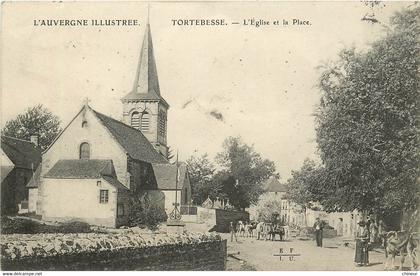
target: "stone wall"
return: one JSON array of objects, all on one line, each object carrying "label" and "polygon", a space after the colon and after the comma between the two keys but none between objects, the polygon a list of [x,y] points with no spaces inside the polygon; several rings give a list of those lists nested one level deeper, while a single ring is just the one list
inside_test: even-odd
[{"label": "stone wall", "polygon": [[220,271],[225,270],[227,253],[226,240],[220,240],[216,241],[210,241],[192,244],[163,245],[139,248],[125,248],[112,251],[102,251],[86,253],[77,253],[65,255],[44,257],[34,257],[17,260],[19,261],[6,260],[2,259],[2,269],[10,271],[18,270],[59,271],[122,271],[163,270],[167,271],[180,270],[184,271],[197,270],[201,271],[206,270],[216,270]]},{"label": "stone wall", "polygon": [[205,224],[207,228],[211,231],[222,232],[229,232],[229,225],[231,221],[236,225],[238,221],[249,221],[249,213],[244,211],[239,211],[209,208],[197,207],[197,216],[189,215],[191,216],[184,216],[189,220],[185,220],[189,222],[194,222],[194,217],[196,217],[195,222]]},{"label": "stone wall", "polygon": [[214,230],[218,232],[229,232],[229,225],[231,221],[232,221],[234,225],[236,225],[238,221],[249,221],[249,214],[248,212],[238,211],[215,209],[216,211],[216,226]]}]

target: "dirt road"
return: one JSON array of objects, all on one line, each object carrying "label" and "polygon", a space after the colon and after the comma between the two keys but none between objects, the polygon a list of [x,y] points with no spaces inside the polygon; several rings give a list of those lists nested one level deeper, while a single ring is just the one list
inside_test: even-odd
[{"label": "dirt road", "polygon": [[[324,243],[322,248],[316,247],[315,242],[311,240],[303,241],[299,240],[287,241],[259,241],[254,238],[239,238],[238,242],[230,242],[230,236],[227,234],[220,234],[228,240],[228,255],[230,254],[231,263],[235,263],[232,257],[243,261],[238,269],[231,270],[246,270],[246,266],[252,269],[263,271],[294,270],[330,270],[351,271],[355,270],[360,271],[383,271],[385,258],[383,252],[371,251],[369,253],[370,266],[360,267],[354,265],[354,249],[342,246],[338,239],[324,239]],[[298,254],[291,256],[276,256],[282,254],[291,254]],[[396,259],[395,265],[399,264],[399,259]]]}]

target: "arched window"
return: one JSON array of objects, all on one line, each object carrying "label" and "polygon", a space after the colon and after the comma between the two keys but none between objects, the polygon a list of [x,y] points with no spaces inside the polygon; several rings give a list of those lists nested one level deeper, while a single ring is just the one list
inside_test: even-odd
[{"label": "arched window", "polygon": [[84,142],[80,145],[80,149],[79,158],[82,159],[90,159],[90,147],[89,143],[85,142]]},{"label": "arched window", "polygon": [[83,121],[82,124],[82,128],[88,127],[86,126],[88,125],[87,121]]},{"label": "arched window", "polygon": [[144,132],[149,131],[150,117],[149,113],[148,112],[144,112],[141,118],[141,131]]},{"label": "arched window", "polygon": [[140,127],[140,113],[138,112],[133,112],[131,116],[131,126],[134,128],[139,129]]}]

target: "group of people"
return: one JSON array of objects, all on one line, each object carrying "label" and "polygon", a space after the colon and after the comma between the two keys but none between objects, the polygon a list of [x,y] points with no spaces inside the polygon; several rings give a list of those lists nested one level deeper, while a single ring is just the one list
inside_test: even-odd
[{"label": "group of people", "polygon": [[251,238],[256,237],[257,240],[270,240],[275,241],[277,234],[282,242],[287,231],[288,230],[278,224],[274,223],[258,222],[245,222],[239,221],[236,225],[231,220],[229,229],[231,237],[231,243],[235,239],[237,242],[237,236],[246,238],[251,237]]},{"label": "group of people", "polygon": [[[380,221],[379,226],[373,219],[369,219],[366,221],[358,221],[358,230],[356,234],[355,262],[356,265],[360,266],[364,266],[369,265],[369,251],[373,245],[380,243],[384,240],[383,238],[384,228],[384,224]],[[322,247],[323,231],[325,224],[323,221],[317,218],[313,226],[316,243],[317,247]]]}]

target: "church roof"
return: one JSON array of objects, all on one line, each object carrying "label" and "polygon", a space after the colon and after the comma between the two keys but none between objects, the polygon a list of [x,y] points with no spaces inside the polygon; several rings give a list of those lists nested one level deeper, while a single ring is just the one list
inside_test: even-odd
[{"label": "church roof", "polygon": [[45,178],[68,179],[94,179],[102,177],[103,175],[114,176],[115,172],[112,160],[90,159],[60,159],[44,176]]},{"label": "church roof", "polygon": [[160,94],[160,90],[157,71],[153,48],[152,38],[150,29],[150,25],[147,23],[144,36],[140,54],[138,66],[132,91],[122,98],[122,102],[133,100],[135,101],[140,100],[155,100],[162,101],[165,105],[169,106]]},{"label": "church roof", "polygon": [[29,169],[36,169],[41,161],[41,152],[40,148],[36,147],[32,142],[11,137],[5,136],[1,136],[1,148],[3,152],[10,160],[14,165],[16,167],[24,168]]},{"label": "church roof", "polygon": [[[157,183],[158,189],[163,190],[176,190],[176,164],[152,164]],[[187,168],[185,164],[179,164],[179,178],[177,187],[180,191],[183,187],[184,182],[187,175]]]},{"label": "church roof", "polygon": [[119,189],[129,189],[118,181],[112,161],[113,160],[89,159],[74,159],[70,160],[59,160],[47,173],[44,177],[46,178],[61,179],[98,179],[102,178],[110,184]]},{"label": "church roof", "polygon": [[265,187],[266,192],[286,192],[287,190],[287,189],[286,185],[282,184],[278,179],[274,177],[270,177],[264,184],[263,186]]},{"label": "church roof", "polygon": [[92,110],[106,128],[110,131],[112,135],[116,140],[132,158],[142,161],[150,163],[169,163],[162,155],[157,152],[145,136],[141,132],[141,131],[134,128],[112,118],[102,114],[92,109]]}]

